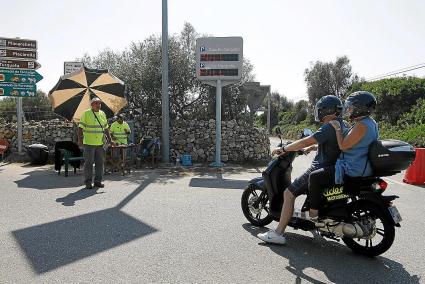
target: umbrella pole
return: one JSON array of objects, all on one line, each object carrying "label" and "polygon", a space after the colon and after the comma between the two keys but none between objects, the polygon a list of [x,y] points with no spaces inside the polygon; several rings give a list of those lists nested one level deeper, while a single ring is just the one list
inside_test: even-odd
[{"label": "umbrella pole", "polygon": [[78,128],[76,123],[74,121],[73,124],[73,132],[72,141],[75,143],[79,142],[78,141]]}]

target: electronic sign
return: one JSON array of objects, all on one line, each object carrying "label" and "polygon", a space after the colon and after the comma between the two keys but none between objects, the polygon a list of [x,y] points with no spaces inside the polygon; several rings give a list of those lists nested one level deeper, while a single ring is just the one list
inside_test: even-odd
[{"label": "electronic sign", "polygon": [[243,41],[242,37],[209,37],[207,38],[198,38],[196,41],[196,63],[197,61],[196,74],[197,78],[202,81],[215,81],[219,80],[230,81],[237,81],[241,79],[242,72],[243,52]]}]

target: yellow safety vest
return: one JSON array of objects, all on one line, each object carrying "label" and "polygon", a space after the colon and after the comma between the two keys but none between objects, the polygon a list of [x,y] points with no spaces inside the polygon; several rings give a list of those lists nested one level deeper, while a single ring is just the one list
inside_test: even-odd
[{"label": "yellow safety vest", "polygon": [[[88,145],[96,146],[103,145],[104,131],[102,130],[108,129],[108,125],[106,116],[104,112],[100,110],[96,114],[97,120],[91,108],[82,113],[79,123],[79,127],[83,129],[83,144]],[[98,123],[97,118],[99,121]]]},{"label": "yellow safety vest", "polygon": [[124,122],[121,124],[116,121],[114,122],[113,122],[110,128],[111,135],[112,134],[115,138],[115,142],[119,143],[120,144],[126,144],[128,143],[127,139],[128,135],[126,134],[125,129],[127,129],[129,134],[131,131],[129,125],[125,122]]}]

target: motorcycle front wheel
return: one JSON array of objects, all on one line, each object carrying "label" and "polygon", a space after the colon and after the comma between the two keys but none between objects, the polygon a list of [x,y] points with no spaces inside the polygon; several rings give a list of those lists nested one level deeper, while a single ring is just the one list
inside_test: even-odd
[{"label": "motorcycle front wheel", "polygon": [[250,223],[256,226],[262,227],[270,224],[273,220],[270,214],[270,205],[266,191],[256,186],[251,184],[244,191],[242,195],[241,201],[241,205],[242,209],[244,215]]},{"label": "motorcycle front wheel", "polygon": [[350,208],[350,221],[355,222],[369,222],[371,231],[370,235],[363,238],[355,238],[343,237],[342,239],[345,244],[356,253],[371,257],[377,256],[388,250],[391,246],[395,237],[395,228],[388,216],[383,212],[381,208],[370,203],[366,202],[357,202]]}]

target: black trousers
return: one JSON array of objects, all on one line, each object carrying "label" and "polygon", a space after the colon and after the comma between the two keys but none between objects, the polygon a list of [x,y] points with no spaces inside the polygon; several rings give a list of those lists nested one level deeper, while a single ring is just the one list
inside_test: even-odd
[{"label": "black trousers", "polygon": [[322,201],[324,189],[335,186],[335,165],[323,168],[314,171],[310,173],[309,180],[309,188],[310,204],[310,208],[317,210],[319,209]]}]

